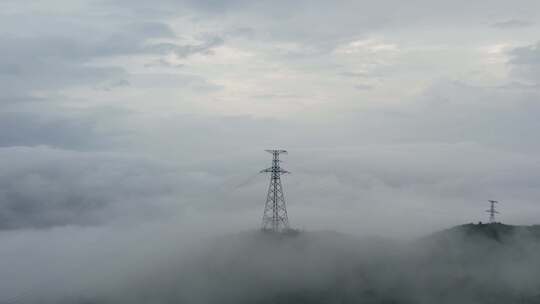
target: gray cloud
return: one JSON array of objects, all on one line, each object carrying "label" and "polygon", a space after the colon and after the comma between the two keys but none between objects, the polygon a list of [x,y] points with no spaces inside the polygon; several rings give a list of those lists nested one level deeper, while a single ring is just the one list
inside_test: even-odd
[{"label": "gray cloud", "polygon": [[527,27],[532,25],[532,23],[527,21],[514,19],[508,19],[510,20],[496,22],[491,25],[492,27],[502,29],[511,29]]},{"label": "gray cloud", "polygon": [[519,47],[514,49],[510,52],[511,57],[511,63],[518,65],[540,65],[540,42],[535,44],[523,47]]},{"label": "gray cloud", "polygon": [[182,64],[173,63],[163,58],[158,59],[158,60],[145,64],[145,67],[150,67],[148,68],[155,67],[160,67],[177,68],[181,68],[185,66],[186,65]]},{"label": "gray cloud", "polygon": [[38,36],[10,35],[4,34],[0,39],[3,48],[4,60],[11,59],[22,58],[39,60],[60,58],[64,61],[86,61],[95,57],[120,55],[121,54],[131,54],[140,52],[144,45],[149,39],[162,38],[175,38],[176,36],[172,29],[166,24],[155,22],[139,22],[135,23],[128,23],[124,25],[117,25],[105,31],[100,29],[92,29],[92,34],[85,38],[74,35],[59,35],[53,32],[43,36]]},{"label": "gray cloud", "polygon": [[39,115],[35,113],[7,112],[9,113],[0,113],[0,142],[0,146],[4,147],[17,146],[25,146],[48,145],[62,147],[68,147],[78,149],[90,146],[94,144],[97,136],[95,132],[97,122],[95,121],[95,117],[61,116],[51,117],[47,115]]},{"label": "gray cloud", "polygon": [[526,80],[532,81],[537,84],[540,80],[540,41],[538,43],[522,47],[515,48],[509,51],[510,62],[512,69],[512,73],[518,77],[523,78]]},{"label": "gray cloud", "polygon": [[150,41],[159,38],[177,38],[172,29],[166,24],[157,22],[138,22],[116,27],[111,31],[106,33],[96,32],[88,37],[74,37],[52,36],[28,37],[6,36],[0,37],[0,45],[3,50],[3,55],[0,61],[0,87],[3,91],[5,96],[16,98],[32,96],[35,91],[49,91],[77,86],[86,86],[110,89],[116,87],[120,84],[127,84],[129,76],[123,67],[117,66],[93,66],[90,62],[97,59],[125,55],[158,55],[173,53],[180,57],[185,57],[195,54],[211,55],[213,48],[223,44],[223,40],[218,37],[210,37],[200,44],[154,43]]},{"label": "gray cloud", "polygon": [[[92,151],[111,148],[118,145],[124,145],[129,143],[129,132],[122,128],[121,122],[129,118],[131,112],[125,109],[116,107],[97,107],[85,109],[84,111],[52,105],[49,100],[31,99],[18,99],[7,98],[4,107],[0,113],[0,147],[25,146],[48,146],[79,151],[88,150]],[[112,128],[113,124],[117,128]]]},{"label": "gray cloud", "polygon": [[[191,166],[179,166],[174,163],[151,160],[142,157],[123,154],[99,153],[85,153],[39,147],[35,148],[1,148],[0,153],[4,159],[5,173],[0,176],[0,235],[7,235],[13,230],[23,234],[33,230],[64,229],[110,229],[175,221],[192,229],[193,224],[211,220],[221,228],[226,221],[232,227],[246,227],[246,223],[239,220],[242,214],[255,212],[251,217],[259,213],[259,208],[236,200],[247,195],[241,193],[227,194],[235,184],[246,177],[240,176],[225,188],[223,172],[216,172],[210,168],[195,168]],[[209,224],[207,232],[213,232],[213,225]],[[207,193],[209,188],[215,189],[212,193]],[[223,216],[230,218],[223,222]]]},{"label": "gray cloud", "polygon": [[361,72],[352,72],[344,71],[346,72],[342,72],[338,74],[345,77],[358,78],[366,78],[372,75],[372,74]]},{"label": "gray cloud", "polygon": [[374,86],[373,85],[365,84],[356,84],[354,87],[359,90],[370,90],[374,88]]},{"label": "gray cloud", "polygon": [[[131,10],[136,12],[153,11],[164,16],[184,15],[202,16],[222,21],[224,25],[228,25],[230,15],[243,27],[248,26],[259,40],[292,41],[316,48],[320,52],[327,52],[336,44],[344,40],[361,37],[372,31],[399,29],[424,29],[436,26],[468,27],[476,25],[480,22],[493,24],[493,18],[513,20],[508,18],[509,14],[519,21],[523,13],[510,3],[500,0],[491,2],[488,16],[485,5],[472,3],[462,0],[437,3],[425,0],[418,0],[408,6],[397,0],[387,0],[378,2],[341,0],[332,2],[324,1],[261,1],[254,3],[241,0],[233,1],[198,1],[188,0],[178,1],[162,0],[156,5],[141,1],[114,0],[109,2],[115,6],[125,7],[128,2]],[[535,9],[540,8],[537,2],[532,0],[522,0],[520,6],[529,8],[527,18],[533,19],[538,16]],[[464,12],[463,7],[467,8]]]},{"label": "gray cloud", "polygon": [[192,45],[178,46],[175,50],[175,54],[181,57],[185,57],[195,53],[208,54],[212,54],[212,49],[218,46],[223,45],[224,41],[221,37],[213,37],[208,39],[208,40],[201,44],[196,45]]},{"label": "gray cloud", "polygon": [[[109,224],[113,221],[146,221],[155,218],[162,218],[181,209],[183,204],[197,192],[189,180],[189,172],[181,172],[179,168],[171,164],[124,154],[91,153],[77,152],[41,147],[29,148],[0,148],[2,165],[5,169],[0,177],[0,229],[48,228],[69,225],[80,226]],[[183,198],[179,199],[178,193],[182,193]]]},{"label": "gray cloud", "polygon": [[173,53],[182,58],[184,58],[196,54],[209,55],[213,54],[212,49],[223,44],[224,40],[219,37],[212,37],[200,44],[185,45],[181,45],[172,43],[162,43],[158,44],[150,45],[147,49],[151,51],[156,51],[162,53]]}]

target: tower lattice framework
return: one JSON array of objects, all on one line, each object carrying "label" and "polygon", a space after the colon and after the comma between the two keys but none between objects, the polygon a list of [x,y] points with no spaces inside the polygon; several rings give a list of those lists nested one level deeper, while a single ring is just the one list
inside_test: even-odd
[{"label": "tower lattice framework", "polygon": [[261,171],[261,173],[270,173],[270,182],[268,190],[262,222],[262,229],[266,231],[281,232],[289,229],[289,225],[284,194],[281,179],[281,175],[291,173],[281,168],[279,158],[280,154],[286,154],[287,150],[265,150],[273,155],[272,160],[272,166]]},{"label": "tower lattice framework", "polygon": [[500,214],[499,213],[496,209],[495,204],[499,203],[497,202],[499,201],[492,200],[488,200],[488,201],[490,204],[490,209],[486,210],[486,212],[490,214],[489,221],[491,223],[496,223],[496,219],[495,218],[496,214]]}]

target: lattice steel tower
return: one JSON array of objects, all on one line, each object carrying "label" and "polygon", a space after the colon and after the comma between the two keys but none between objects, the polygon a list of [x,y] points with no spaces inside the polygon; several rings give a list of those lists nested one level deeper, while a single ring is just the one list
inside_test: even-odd
[{"label": "lattice steel tower", "polygon": [[273,155],[272,162],[272,166],[260,171],[262,173],[270,173],[271,175],[262,222],[262,230],[266,231],[279,232],[285,231],[289,229],[288,219],[283,189],[281,182],[281,175],[289,173],[289,172],[281,168],[280,165],[279,155],[288,153],[286,150],[265,150]]},{"label": "lattice steel tower", "polygon": [[490,209],[486,210],[490,215],[489,221],[491,222],[489,223],[494,223],[496,222],[495,218],[495,214],[500,214],[498,213],[500,212],[496,211],[495,204],[499,202],[498,201],[492,200],[488,200],[490,203]]}]

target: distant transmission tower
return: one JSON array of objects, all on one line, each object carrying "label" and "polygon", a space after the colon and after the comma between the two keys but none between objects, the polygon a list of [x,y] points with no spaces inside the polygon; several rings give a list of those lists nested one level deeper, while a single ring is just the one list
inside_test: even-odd
[{"label": "distant transmission tower", "polygon": [[271,175],[262,222],[262,228],[264,231],[279,232],[284,231],[289,229],[289,225],[284,195],[280,175],[290,173],[280,167],[279,155],[288,153],[286,150],[265,150],[273,155],[272,162],[272,166],[260,171],[262,173],[270,173]]},{"label": "distant transmission tower", "polygon": [[489,220],[490,223],[496,223],[495,214],[500,214],[498,213],[500,212],[496,211],[495,204],[499,202],[498,201],[492,200],[488,200],[490,203],[490,209],[486,210],[490,215]]}]

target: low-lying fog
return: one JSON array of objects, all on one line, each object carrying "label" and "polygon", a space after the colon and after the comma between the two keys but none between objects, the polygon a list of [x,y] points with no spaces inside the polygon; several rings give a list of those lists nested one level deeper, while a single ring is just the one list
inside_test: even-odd
[{"label": "low-lying fog", "polygon": [[293,236],[279,236],[264,234],[257,231],[199,233],[194,230],[173,231],[173,226],[158,224],[120,229],[88,228],[83,229],[67,227],[21,234],[14,233],[2,235],[0,267],[2,271],[0,303],[72,303],[76,304],[107,303],[376,303],[538,303],[540,295],[540,240],[534,235],[520,232],[497,239],[482,234],[468,235],[460,228],[412,240],[395,240],[373,237],[359,237],[328,231],[305,231]]}]

